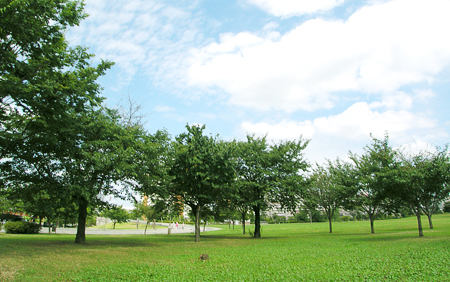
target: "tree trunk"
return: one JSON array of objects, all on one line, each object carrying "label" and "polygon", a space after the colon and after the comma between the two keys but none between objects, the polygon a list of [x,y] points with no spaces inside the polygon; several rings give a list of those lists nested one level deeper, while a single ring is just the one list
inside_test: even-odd
[{"label": "tree trunk", "polygon": [[85,232],[87,213],[88,202],[85,198],[81,198],[78,203],[79,207],[78,214],[78,219],[77,232],[75,240],[75,243],[85,243],[86,239],[85,238]]},{"label": "tree trunk", "polygon": [[417,218],[418,224],[419,237],[420,237],[424,236],[422,226],[421,219],[421,215],[420,208],[416,209],[415,208],[413,209],[415,213]]},{"label": "tree trunk", "polygon": [[195,242],[200,242],[200,220],[201,206],[199,205],[197,205],[196,210],[195,228]]},{"label": "tree trunk", "polygon": [[332,220],[329,216],[329,233],[332,233]]},{"label": "tree trunk", "polygon": [[374,231],[374,214],[372,214],[368,213],[369,218],[370,222],[371,232],[372,234],[376,233]]},{"label": "tree trunk", "polygon": [[154,218],[153,223],[153,229],[156,230],[156,221]]},{"label": "tree trunk", "polygon": [[254,238],[259,238],[261,237],[261,233],[260,228],[261,230],[260,217],[260,209],[259,205],[255,206],[253,208],[255,215],[255,225]]},{"label": "tree trunk", "polygon": [[329,222],[329,233],[332,233],[332,220],[333,212],[331,211],[326,211]]},{"label": "tree trunk", "polygon": [[432,218],[431,219],[432,215],[430,212],[427,216],[428,218],[430,229],[433,229]]},{"label": "tree trunk", "polygon": [[242,220],[243,232],[244,236],[246,234],[245,229],[245,224],[246,216],[247,212],[245,211],[246,212],[242,212]]},{"label": "tree trunk", "polygon": [[146,235],[146,232],[149,222],[148,218],[146,224],[145,228],[144,235]]},{"label": "tree trunk", "polygon": [[113,221],[113,229],[115,229],[116,221]]}]

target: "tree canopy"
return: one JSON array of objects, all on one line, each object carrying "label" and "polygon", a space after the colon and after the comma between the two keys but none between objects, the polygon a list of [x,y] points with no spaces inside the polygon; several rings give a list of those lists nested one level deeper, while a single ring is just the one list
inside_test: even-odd
[{"label": "tree canopy", "polygon": [[220,140],[216,137],[204,135],[205,126],[186,125],[187,132],[179,135],[176,138],[174,161],[169,174],[173,176],[173,185],[171,188],[171,194],[181,196],[185,204],[189,206],[195,213],[195,240],[197,243],[200,239],[200,225],[199,223],[201,210],[204,206],[211,205],[225,199],[226,188],[234,178],[234,168],[231,161],[232,157],[231,147],[225,142]]},{"label": "tree canopy", "polygon": [[300,200],[299,196],[299,192],[305,185],[305,180],[301,173],[305,171],[308,167],[307,163],[303,158],[303,151],[309,142],[301,139],[297,141],[283,141],[273,145],[269,145],[265,137],[259,138],[252,135],[247,135],[247,142],[239,142],[236,161],[236,183],[233,185],[236,189],[234,202],[245,212],[245,206],[251,207],[255,215],[255,224],[254,237],[261,237],[260,228],[261,212],[267,209],[270,205],[275,203],[280,204],[282,208],[294,210]]}]

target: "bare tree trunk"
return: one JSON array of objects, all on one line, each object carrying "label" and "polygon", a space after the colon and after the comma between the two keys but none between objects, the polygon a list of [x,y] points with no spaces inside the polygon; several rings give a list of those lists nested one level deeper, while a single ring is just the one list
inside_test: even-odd
[{"label": "bare tree trunk", "polygon": [[149,224],[149,220],[147,220],[145,229],[144,234],[145,235],[146,235],[146,231]]},{"label": "bare tree trunk", "polygon": [[374,231],[374,214],[368,213],[369,218],[370,222],[371,232],[372,234],[376,233]]},{"label": "bare tree trunk", "polygon": [[329,233],[332,233],[332,220],[333,212],[331,210],[327,210],[329,211],[326,211],[329,222]]},{"label": "bare tree trunk", "polygon": [[428,207],[423,209],[422,208],[423,213],[427,215],[428,220],[430,229],[433,229],[432,218],[432,209],[429,209]]},{"label": "bare tree trunk", "polygon": [[75,240],[75,243],[85,243],[86,240],[85,235],[87,212],[88,203],[86,199],[85,198],[81,198],[78,202],[79,209],[78,212],[78,219],[77,232]]},{"label": "bare tree trunk", "polygon": [[196,210],[195,228],[195,242],[200,242],[200,217],[201,209],[200,205],[197,205]]},{"label": "bare tree trunk", "polygon": [[255,215],[255,227],[254,238],[259,238],[261,237],[261,233],[260,228],[261,230],[260,215],[260,209],[259,205],[257,205],[253,207]]},{"label": "bare tree trunk", "polygon": [[423,237],[424,236],[423,231],[421,220],[421,210],[422,209],[413,207],[413,210],[417,218],[418,224],[419,237]]}]

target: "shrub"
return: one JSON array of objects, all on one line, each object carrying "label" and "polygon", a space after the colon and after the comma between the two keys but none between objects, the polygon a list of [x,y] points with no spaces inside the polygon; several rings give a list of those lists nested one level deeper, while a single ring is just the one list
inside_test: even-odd
[{"label": "shrub", "polygon": [[6,229],[6,233],[13,234],[36,234],[39,232],[40,228],[39,224],[34,223],[21,221],[16,221],[18,222],[7,222],[4,226],[5,231]]},{"label": "shrub", "polygon": [[444,203],[443,212],[448,213],[450,213],[450,201]]},{"label": "shrub", "polygon": [[342,216],[341,218],[341,222],[342,221],[346,222],[351,220],[353,218],[349,216]]}]

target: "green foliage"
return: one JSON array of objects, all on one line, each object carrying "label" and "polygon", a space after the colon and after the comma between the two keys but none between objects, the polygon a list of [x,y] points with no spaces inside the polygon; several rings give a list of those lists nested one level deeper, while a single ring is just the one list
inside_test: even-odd
[{"label": "green foliage", "polygon": [[392,195],[405,203],[414,213],[417,216],[419,236],[423,236],[421,217],[422,212],[427,215],[429,223],[430,229],[433,229],[432,216],[435,211],[438,207],[440,203],[450,195],[450,190],[448,186],[450,182],[450,156],[447,147],[441,149],[437,148],[435,152],[420,152],[419,154],[412,156],[404,154],[401,155],[400,166],[396,172],[394,184],[390,191]]},{"label": "green foliage", "polygon": [[314,210],[305,209],[301,209],[298,213],[296,213],[292,219],[290,217],[290,222],[300,222],[298,223],[307,222],[323,222],[327,221],[327,218],[320,211]]},{"label": "green foliage", "polygon": [[352,220],[352,217],[350,216],[341,216],[340,219],[341,221],[346,222]]},{"label": "green foliage", "polygon": [[299,200],[299,192],[306,183],[301,174],[309,167],[303,157],[303,151],[306,147],[309,141],[305,141],[300,138],[298,141],[283,141],[270,146],[267,141],[266,137],[258,138],[252,135],[247,135],[247,142],[239,142],[237,145],[236,170],[237,178],[233,184],[234,192],[232,198],[233,205],[243,212],[248,208],[252,209],[255,216],[255,228],[254,237],[260,237],[260,217],[262,212],[267,209],[270,203],[276,203],[280,204],[282,209],[291,210],[295,210]]},{"label": "green foliage", "polygon": [[444,203],[443,212],[446,213],[450,213],[450,201],[448,201]]},{"label": "green foliage", "polygon": [[343,206],[349,195],[349,190],[344,187],[338,179],[339,174],[335,172],[338,171],[337,166],[341,166],[338,159],[335,163],[329,162],[327,166],[322,167],[318,165],[313,169],[313,173],[311,176],[310,186],[302,191],[302,195],[303,205],[310,210],[323,209],[329,222],[329,232],[332,233],[332,219],[338,209]]},{"label": "green foliage", "polygon": [[377,214],[386,211],[391,211],[399,208],[399,202],[390,198],[388,191],[392,185],[392,174],[395,170],[397,166],[396,161],[396,153],[389,144],[389,138],[386,133],[384,140],[378,140],[372,136],[372,144],[364,148],[365,153],[361,156],[359,156],[350,152],[350,158],[355,166],[347,170],[347,186],[354,190],[352,197],[347,198],[347,207],[351,209],[355,207],[360,209],[366,213],[370,221],[371,228],[371,232],[374,233],[374,221]]},{"label": "green foliage", "polygon": [[113,223],[113,229],[115,229],[115,225],[118,223],[124,223],[130,221],[130,213],[121,207],[112,207],[112,208],[105,210],[102,214],[102,216],[110,219]]},{"label": "green foliage", "polygon": [[6,233],[13,234],[35,234],[39,233],[40,227],[38,224],[30,222],[20,221],[16,221],[14,222],[7,222],[4,226],[5,231],[6,229]]},{"label": "green foliage", "polygon": [[232,159],[231,148],[229,144],[211,136],[207,136],[203,134],[205,126],[192,126],[186,125],[188,133],[183,133],[176,137],[176,144],[174,144],[174,161],[169,173],[173,178],[172,182],[173,184],[170,188],[173,197],[180,196],[183,200],[195,213],[196,222],[195,233],[196,235],[195,240],[197,243],[200,239],[200,228],[199,224],[202,208],[208,205],[217,204],[221,201],[226,201],[227,187],[230,182],[234,179],[234,169],[231,160]]}]

